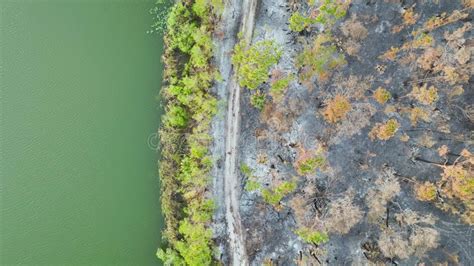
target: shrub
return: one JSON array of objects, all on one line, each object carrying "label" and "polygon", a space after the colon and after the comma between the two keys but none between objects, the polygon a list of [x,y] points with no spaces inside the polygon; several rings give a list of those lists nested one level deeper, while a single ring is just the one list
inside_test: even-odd
[{"label": "shrub", "polygon": [[358,206],[352,204],[352,199],[349,194],[341,198],[336,200],[330,203],[328,213],[325,219],[326,221],[326,227],[329,233],[330,232],[342,234],[347,234],[353,226],[359,222],[362,217],[362,212]]},{"label": "shrub", "polygon": [[301,175],[307,175],[315,172],[319,168],[324,168],[326,165],[326,160],[323,154],[323,150],[320,146],[316,151],[306,150],[300,147],[298,153],[298,157],[294,164],[296,171]]},{"label": "shrub", "polygon": [[266,202],[274,206],[278,206],[281,200],[287,195],[296,189],[297,185],[298,184],[294,181],[286,181],[284,182],[272,189],[264,189],[262,192],[262,196],[265,202]]},{"label": "shrub", "polygon": [[422,201],[431,201],[436,199],[437,193],[437,189],[435,185],[432,183],[427,181],[423,184],[419,184],[415,186],[415,192],[417,199],[421,200]]},{"label": "shrub", "polygon": [[213,212],[215,208],[215,204],[213,200],[209,199],[199,198],[197,198],[192,200],[184,210],[184,211],[190,218],[192,222],[204,224],[210,221],[212,217]]},{"label": "shrub", "polygon": [[383,230],[380,236],[378,244],[382,252],[386,257],[391,258],[397,257],[402,259],[406,259],[412,254],[418,257],[423,257],[424,254],[430,250],[438,247],[439,233],[434,229],[430,227],[426,227],[425,225],[434,226],[436,221],[431,214],[425,216],[421,215],[414,211],[408,210],[404,210],[400,213],[395,214],[399,227],[399,231],[395,231],[394,228]]},{"label": "shrub", "polygon": [[366,201],[369,208],[368,216],[370,220],[374,221],[383,216],[386,210],[386,206],[388,202],[394,198],[399,193],[401,188],[399,182],[395,178],[392,171],[384,172],[383,177],[379,178],[375,181],[375,187],[371,188],[368,192],[366,197]]},{"label": "shrub", "polygon": [[419,57],[418,56],[417,62],[418,66],[424,70],[431,71],[434,67],[443,53],[442,49],[438,48],[433,48],[429,47],[431,48],[426,49],[423,54]]},{"label": "shrub", "polygon": [[283,95],[284,92],[288,87],[290,83],[290,82],[294,80],[294,76],[290,75],[288,76],[283,78],[279,78],[275,80],[272,80],[270,91],[270,95],[272,96],[274,100],[279,101]]},{"label": "shrub", "polygon": [[466,150],[464,150],[460,157],[456,160],[454,164],[448,165],[443,166],[442,180],[443,182],[442,190],[444,194],[451,198],[457,198],[466,203],[474,200],[474,172],[473,174],[474,157],[471,153]]},{"label": "shrub", "polygon": [[208,0],[195,0],[193,6],[192,4],[192,9],[195,14],[200,17],[204,17],[209,15],[209,9],[207,5],[208,4]]},{"label": "shrub", "polygon": [[351,108],[351,104],[347,98],[339,94],[332,99],[327,103],[327,106],[323,112],[325,120],[331,123],[335,123],[339,121],[344,119]]},{"label": "shrub", "polygon": [[436,221],[436,219],[431,213],[427,215],[422,215],[414,211],[407,209],[409,210],[403,210],[402,212],[395,214],[396,221],[401,225],[406,225],[411,226],[420,224],[431,225],[431,226],[435,225]]},{"label": "shrub", "polygon": [[389,119],[386,123],[382,124],[378,123],[376,125],[371,131],[369,134],[369,136],[373,141],[376,137],[377,138],[381,140],[387,140],[394,136],[397,131],[398,131],[399,125],[398,121],[395,119]]},{"label": "shrub", "polygon": [[224,9],[224,1],[222,0],[210,0],[210,3],[214,12],[219,15],[221,15]]},{"label": "shrub", "polygon": [[265,104],[266,96],[262,92],[258,91],[252,95],[250,100],[251,104],[251,105],[260,110],[262,110]]},{"label": "shrub", "polygon": [[428,105],[432,104],[438,100],[438,96],[437,89],[433,86],[432,86],[428,89],[426,84],[425,83],[422,87],[414,86],[410,95],[423,104]]},{"label": "shrub", "polygon": [[176,265],[184,265],[184,262],[182,258],[175,250],[168,248],[164,250],[164,249],[159,248],[157,251],[156,256],[163,261],[163,264],[167,266]]},{"label": "shrub", "polygon": [[409,43],[406,46],[408,47],[404,47],[405,49],[410,48],[416,49],[419,48],[427,48],[433,44],[434,42],[434,38],[429,34],[424,33],[414,34],[414,40]]},{"label": "shrub", "polygon": [[343,34],[347,37],[349,37],[354,41],[360,41],[366,38],[368,34],[368,31],[363,25],[360,21],[357,21],[355,15],[352,19],[345,21],[341,26],[341,30]]},{"label": "shrub", "polygon": [[[179,25],[179,28],[180,27],[179,31],[171,31],[169,36],[171,40],[169,44],[173,48],[177,48],[181,51],[185,53],[189,53],[193,47],[193,46],[195,42],[193,36],[194,33],[198,31],[198,28],[196,23],[185,23],[187,24],[183,24]],[[173,27],[178,27],[178,26],[178,25],[174,25]],[[170,28],[173,26],[169,26]]]},{"label": "shrub", "polygon": [[379,238],[378,243],[380,249],[385,257],[389,258],[393,258],[397,257],[401,259],[406,259],[413,253],[407,240],[403,239],[401,235],[389,229],[385,229],[381,234]]},{"label": "shrub", "polygon": [[241,164],[241,168],[240,166],[241,171],[247,178],[247,180],[245,186],[246,191],[250,191],[248,192],[259,190],[261,187],[260,183],[256,180],[256,178],[253,174],[253,170],[248,166],[245,164]]},{"label": "shrub", "polygon": [[[446,13],[441,14],[441,16],[436,16],[432,17],[427,21],[426,21],[421,29],[422,30],[427,31],[431,31],[448,24],[455,22],[459,20],[464,19],[469,16],[469,12],[462,12],[458,10],[455,10],[449,15]],[[465,2],[468,0],[464,1]]]},{"label": "shrub", "polygon": [[241,164],[240,168],[242,173],[246,176],[249,177],[247,176],[251,176],[253,171],[252,170],[249,166],[245,164]]},{"label": "shrub", "polygon": [[223,1],[221,0],[194,0],[194,2],[192,6],[192,9],[197,16],[204,20],[203,23],[206,24],[212,23],[211,17],[216,15],[220,15],[222,12],[224,7],[223,5]]},{"label": "shrub", "polygon": [[[302,31],[312,24],[320,23],[326,26],[331,26],[346,15],[351,0],[323,0],[318,8],[317,16],[313,17],[307,17],[298,12],[293,13],[289,20],[289,26],[292,31],[300,32]],[[310,6],[315,5],[316,0],[309,0],[308,2]]]},{"label": "shrub", "polygon": [[416,256],[420,257],[424,255],[428,251],[435,248],[439,246],[439,233],[435,229],[427,227],[422,227],[416,226],[409,238],[411,248]]},{"label": "shrub", "polygon": [[295,231],[295,233],[307,243],[318,245],[325,243],[329,241],[329,237],[326,233],[318,231],[314,231],[308,228],[304,227]]},{"label": "shrub", "polygon": [[319,13],[315,20],[322,24],[326,24],[331,25],[341,19],[346,15],[348,7],[349,7],[351,0],[323,0],[319,8]]},{"label": "shrub", "polygon": [[441,157],[446,157],[447,153],[448,155],[449,149],[447,145],[443,145],[439,148],[438,149],[438,155]]},{"label": "shrub", "polygon": [[234,48],[234,53],[232,57],[232,62],[237,72],[240,86],[249,88],[250,89],[256,89],[257,87],[268,79],[268,73],[271,67],[278,62],[281,56],[281,49],[276,45],[274,41],[267,40],[258,42],[248,48],[245,41],[241,40]]},{"label": "shrub", "polygon": [[316,20],[312,18],[308,17],[305,16],[298,12],[294,12],[289,19],[289,26],[290,30],[297,32],[300,32],[304,30],[312,24],[316,23]]},{"label": "shrub", "polygon": [[420,17],[419,15],[414,13],[412,8],[405,10],[402,15],[403,21],[404,24],[408,26],[411,25],[415,24],[419,17]]},{"label": "shrub", "polygon": [[251,191],[255,191],[261,189],[261,184],[257,181],[249,179],[250,180],[247,180],[245,187],[246,191],[253,192]]},{"label": "shrub", "polygon": [[169,124],[169,126],[176,127],[185,127],[189,119],[189,117],[186,111],[183,107],[177,106],[171,106],[169,110],[167,112],[165,118],[165,123]]},{"label": "shrub", "polygon": [[335,45],[331,43],[333,39],[331,35],[322,33],[318,35],[311,46],[307,46],[297,57],[296,62],[297,67],[302,67],[303,69],[301,76],[302,80],[306,81],[310,79],[313,75],[317,75],[320,80],[324,80],[328,78],[328,73],[337,68],[347,63],[343,54],[339,54]]},{"label": "shrub", "polygon": [[380,56],[378,57],[381,59],[383,59],[393,61],[396,59],[397,55],[400,50],[400,48],[395,47],[391,47],[389,50]]},{"label": "shrub", "polygon": [[423,216],[413,211],[408,210],[401,213],[396,214],[396,219],[399,223],[401,231],[395,231],[393,227],[385,229],[381,232],[378,243],[380,249],[385,257],[393,259],[393,258],[397,257],[401,259],[406,259],[413,255],[421,257],[428,251],[437,247],[438,247],[439,233],[434,229],[429,227],[421,226],[421,224],[434,226],[435,221],[431,215]]},{"label": "shrub", "polygon": [[386,103],[391,97],[391,96],[390,92],[385,89],[381,87],[380,87],[375,91],[374,96],[374,97],[378,103],[382,104],[382,105]]},{"label": "shrub", "polygon": [[313,173],[315,170],[324,166],[326,162],[325,158],[322,156],[316,156],[314,157],[305,159],[297,162],[297,172],[301,175],[305,175]]},{"label": "shrub", "polygon": [[419,107],[415,107],[410,110],[410,116],[411,124],[415,127],[420,119],[426,122],[429,122],[430,120],[428,113],[423,109]]}]

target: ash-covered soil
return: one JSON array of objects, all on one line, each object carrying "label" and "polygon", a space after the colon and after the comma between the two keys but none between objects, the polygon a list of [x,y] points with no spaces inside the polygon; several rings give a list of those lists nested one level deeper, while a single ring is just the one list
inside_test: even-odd
[{"label": "ash-covered soil", "polygon": [[[331,32],[337,53],[344,55],[346,63],[319,75],[302,78],[306,67],[297,65],[296,58],[325,29],[316,23],[300,33],[289,31],[288,21],[293,11],[309,15],[313,8],[305,1],[263,0],[258,7],[253,43],[262,40],[274,40],[283,50],[282,58],[272,70],[268,81],[257,89],[267,94],[266,105],[261,111],[251,106],[250,98],[254,91],[243,89],[241,110],[240,163],[251,169],[251,174],[241,173],[242,189],[240,212],[244,228],[247,253],[252,266],[267,263],[274,265],[347,265],[383,264],[408,265],[474,265],[474,236],[472,222],[473,195],[460,196],[453,193],[449,177],[443,178],[443,167],[461,165],[468,174],[467,178],[473,178],[469,152],[473,153],[474,92],[472,88],[472,8],[460,1],[352,1],[344,18],[336,22]],[[262,197],[262,190],[275,188],[284,181],[295,181],[298,187],[276,204],[268,204]],[[281,74],[294,76],[281,100],[273,99],[269,94],[271,79]],[[350,103],[349,111],[334,123],[328,119],[328,106],[338,94]],[[307,243],[295,233],[302,228],[327,233],[329,241]],[[324,164],[310,171],[298,170],[302,160],[313,157],[324,158]],[[393,135],[386,136],[376,130],[393,118],[398,125]],[[436,193],[424,198],[419,189],[428,180]],[[375,98],[378,87],[388,91],[390,95],[384,104]],[[417,95],[414,86],[427,93],[432,86],[436,91],[436,97],[428,98]],[[244,188],[250,179],[259,183],[262,188],[253,190]],[[441,22],[433,26],[427,22],[440,17]]]}]

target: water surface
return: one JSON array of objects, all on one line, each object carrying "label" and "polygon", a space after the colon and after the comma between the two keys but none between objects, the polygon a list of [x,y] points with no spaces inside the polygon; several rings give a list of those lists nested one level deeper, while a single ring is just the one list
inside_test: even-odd
[{"label": "water surface", "polygon": [[154,265],[159,263],[154,254],[159,243],[161,222],[158,194],[159,190],[156,172],[156,153],[146,145],[148,136],[156,130],[159,114],[156,98],[161,78],[160,56],[162,45],[159,37],[147,34],[151,20],[148,10],[153,6],[154,0],[0,0],[1,83],[0,158],[1,209],[0,224],[0,265]]}]

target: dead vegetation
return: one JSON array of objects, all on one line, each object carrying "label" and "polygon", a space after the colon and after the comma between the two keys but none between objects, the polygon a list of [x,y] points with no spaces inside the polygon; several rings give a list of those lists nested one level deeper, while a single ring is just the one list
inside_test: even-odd
[{"label": "dead vegetation", "polygon": [[380,248],[385,257],[390,258],[396,258],[405,259],[412,255],[419,257],[423,256],[430,250],[436,248],[439,244],[439,232],[433,228],[436,221],[431,215],[424,216],[411,210],[406,210],[396,214],[396,220],[398,221],[399,225],[392,228],[383,229],[378,242]]},{"label": "dead vegetation", "polygon": [[414,108],[410,108],[403,111],[409,114],[409,115],[412,126],[417,126],[418,122],[421,121],[427,122],[427,123],[431,121],[430,118],[428,111],[426,109],[419,107],[412,107]]},{"label": "dead vegetation", "polygon": [[397,232],[391,229],[384,229],[379,237],[378,244],[384,256],[391,259],[395,258],[406,259],[413,255],[420,257],[424,255],[430,250],[436,248],[439,244],[439,233],[433,228],[414,225],[411,233],[408,237],[408,232]]},{"label": "dead vegetation", "polygon": [[411,252],[410,248],[409,241],[397,232],[389,229],[386,229],[381,232],[378,242],[380,249],[385,257],[390,258],[395,258],[397,257],[401,259],[406,259],[410,256]]},{"label": "dead vegetation", "polygon": [[352,16],[350,20],[348,20],[341,25],[341,30],[343,34],[346,38],[343,42],[342,45],[347,54],[351,56],[356,56],[359,52],[362,46],[360,42],[367,37],[368,33],[367,29],[362,23],[362,22],[357,19],[357,16]]},{"label": "dead vegetation", "polygon": [[383,169],[382,174],[374,183],[375,186],[368,191],[366,198],[366,203],[369,208],[368,217],[369,221],[376,223],[378,221],[383,218],[383,217],[386,212],[386,207],[389,202],[400,192],[400,185],[398,181],[394,175],[393,169]]},{"label": "dead vegetation", "polygon": [[447,164],[442,166],[443,171],[439,185],[440,190],[443,196],[454,200],[458,200],[461,202],[461,206],[452,205],[454,211],[459,213],[464,221],[470,224],[474,224],[474,156],[468,150],[464,149],[459,157],[450,165]]},{"label": "dead vegetation", "polygon": [[[463,221],[469,224],[474,224],[474,156],[465,148],[452,164],[448,164],[448,160],[443,164],[435,164],[442,169],[441,179],[435,183],[426,181],[422,184],[418,183],[415,186],[415,194],[418,200],[425,201],[434,202],[436,206],[446,211],[459,215]],[[445,144],[438,149],[439,156],[446,158],[450,150]]]},{"label": "dead vegetation", "polygon": [[329,144],[338,144],[343,140],[350,137],[355,135],[360,134],[361,130],[370,124],[371,122],[370,120],[377,110],[369,103],[361,102],[363,103],[352,103],[352,111],[349,112],[344,120],[340,121],[336,126],[335,131],[331,136]]},{"label": "dead vegetation", "polygon": [[358,206],[353,204],[352,200],[354,195],[353,191],[348,191],[344,197],[335,200],[330,203],[327,215],[326,214],[325,220],[327,221],[326,226],[326,230],[331,233],[347,234],[352,227],[360,221],[363,215],[362,211]]},{"label": "dead vegetation", "polygon": [[288,131],[294,119],[302,110],[299,108],[290,109],[286,107],[285,103],[279,103],[267,102],[264,106],[260,116],[262,122],[263,121],[268,125],[270,129],[280,132]]}]

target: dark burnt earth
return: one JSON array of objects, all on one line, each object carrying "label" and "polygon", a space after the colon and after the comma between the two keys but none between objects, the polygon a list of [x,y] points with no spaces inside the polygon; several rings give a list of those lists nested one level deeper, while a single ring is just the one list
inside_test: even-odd
[{"label": "dark burnt earth", "polygon": [[[352,1],[345,17],[336,23],[332,31],[338,52],[344,54],[347,64],[330,72],[326,80],[315,78],[305,82],[298,78],[302,70],[295,65],[295,58],[323,29],[316,24],[299,34],[288,29],[288,19],[295,10],[307,15],[310,8],[306,1],[262,0],[258,6],[253,42],[266,39],[275,40],[283,50],[282,58],[271,72],[279,71],[297,76],[278,103],[268,96],[265,108],[261,111],[250,105],[250,97],[254,92],[246,89],[242,90],[241,111],[240,162],[253,170],[252,174],[263,188],[270,188],[284,181],[297,180],[297,189],[284,197],[278,207],[264,202],[260,191],[246,191],[245,185],[249,178],[241,173],[242,192],[240,208],[247,254],[252,265],[259,265],[265,262],[275,265],[363,265],[368,264],[425,265],[474,265],[473,242],[473,226],[461,221],[464,205],[439,193],[434,201],[423,201],[416,198],[415,187],[427,181],[437,184],[441,180],[442,165],[454,163],[464,149],[473,152],[473,114],[474,92],[471,84],[472,54],[460,62],[453,59],[459,46],[472,51],[472,29],[468,28],[461,36],[458,48],[450,48],[445,36],[471,23],[473,11],[460,1]],[[329,233],[329,241],[318,245],[305,243],[295,232],[303,220],[318,230],[325,230],[330,223],[330,205],[345,196],[349,197],[353,205],[361,211],[361,216],[347,233]],[[433,39],[432,44],[402,51],[392,60],[381,57],[392,47],[401,47],[414,39],[412,32],[423,27],[433,17],[453,14],[457,10],[468,15],[427,32]],[[446,72],[421,68],[417,61],[430,47],[442,49],[446,61],[454,67],[456,73],[467,73],[467,80],[460,78],[451,82],[444,78]],[[343,121],[328,123],[323,114],[329,99],[338,94],[346,95],[351,104],[351,109]],[[305,175],[298,174],[296,167],[299,156],[319,149],[326,159],[326,167]],[[369,138],[371,130],[379,123],[384,123],[390,119],[395,119],[400,125],[394,136],[386,140]],[[414,86],[424,86],[437,88],[438,99],[434,104],[422,105],[410,95]],[[387,201],[382,212],[374,218],[371,200],[385,198],[376,193],[385,184],[395,192],[385,197]],[[426,250],[421,246],[429,246],[428,239],[416,248],[414,235],[427,228],[438,233],[436,244]],[[383,246],[385,237],[400,240],[402,246],[395,249],[408,249],[406,256],[395,251],[389,257],[390,247]],[[420,119],[415,124],[411,121],[409,110],[418,106],[429,112],[427,121]],[[378,87],[386,89],[392,95],[385,104],[378,103],[373,96]],[[461,214],[440,209],[440,203],[446,201],[460,209]],[[416,21],[406,23],[403,16],[407,12],[413,12]],[[447,155],[441,156],[438,150],[445,144],[449,149]],[[267,93],[270,87],[270,80],[258,89]],[[344,30],[346,23],[361,25],[355,29]],[[414,215],[417,222],[406,222],[408,215]],[[464,88],[462,93],[452,93],[460,87]],[[299,196],[302,204],[294,203]]]}]

